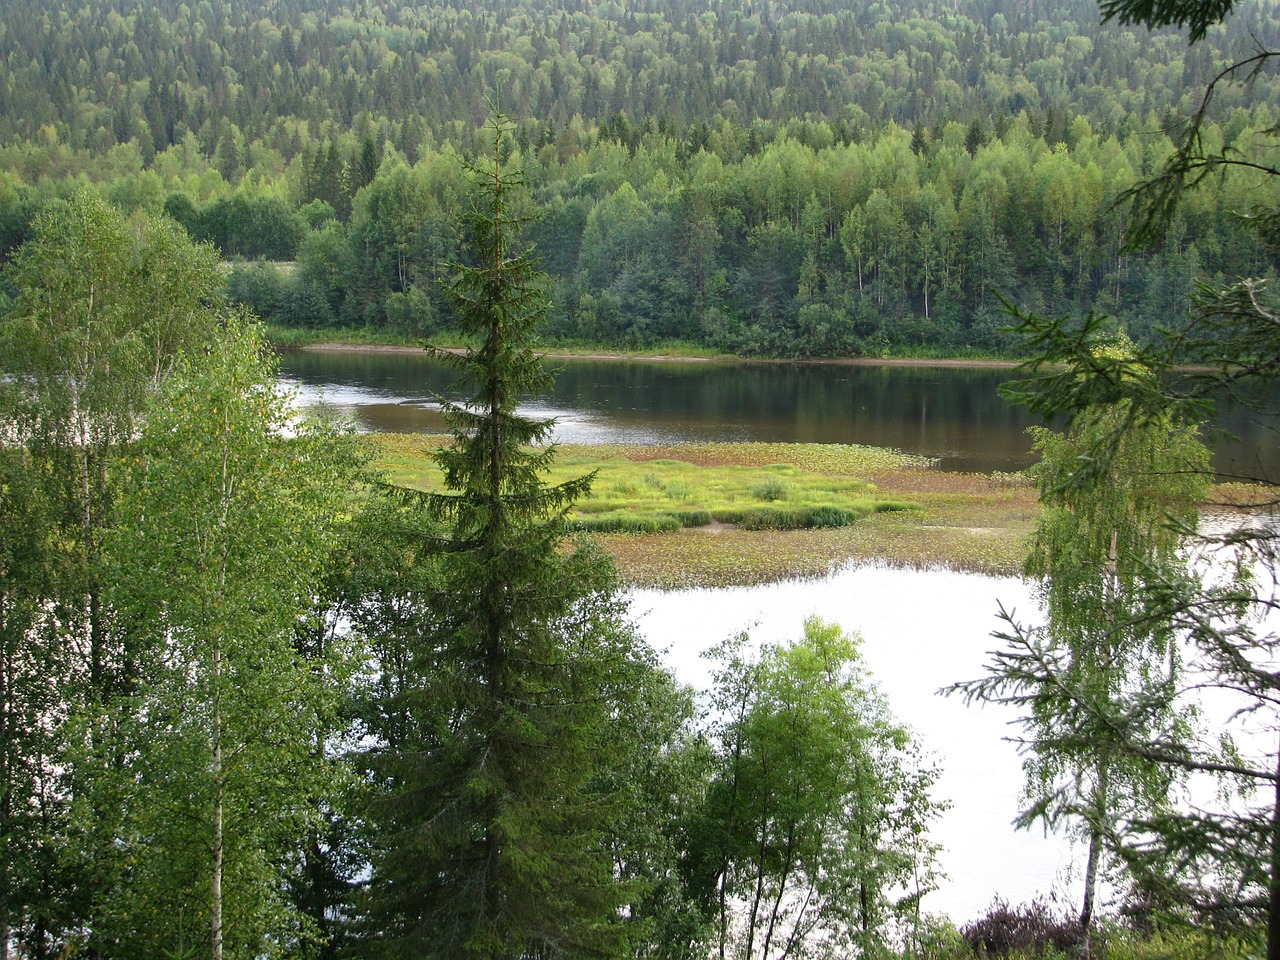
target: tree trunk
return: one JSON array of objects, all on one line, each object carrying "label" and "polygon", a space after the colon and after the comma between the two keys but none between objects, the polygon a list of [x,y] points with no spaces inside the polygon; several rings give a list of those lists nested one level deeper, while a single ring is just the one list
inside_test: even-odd
[{"label": "tree trunk", "polygon": [[1090,960],[1091,952],[1091,923],[1094,905],[1098,868],[1100,858],[1101,830],[1095,825],[1090,825],[1089,848],[1084,880],[1084,892],[1081,912],[1079,920],[1081,928],[1079,946],[1079,957],[1083,960]]},{"label": "tree trunk", "polygon": [[767,960],[775,931],[781,905],[794,861],[795,835],[795,825],[793,821],[789,826],[786,844],[784,863],[770,915],[769,922],[763,944],[762,956]]},{"label": "tree trunk", "polygon": [[[756,884],[748,919],[747,928],[747,943],[744,957],[751,958],[754,950],[756,923],[760,906],[764,897],[765,861],[765,856],[767,848],[768,828],[767,820],[762,816],[759,825],[759,841],[757,850],[756,875]],[[766,802],[765,809],[769,808]]]},{"label": "tree trunk", "polygon": [[1097,880],[1102,853],[1103,835],[1102,825],[1104,817],[1108,816],[1108,765],[1104,758],[1098,765],[1098,781],[1093,800],[1093,811],[1089,827],[1089,848],[1084,879],[1084,890],[1081,912],[1079,920],[1081,929],[1079,951],[1080,960],[1089,960],[1091,953],[1091,927],[1096,897]]},{"label": "tree trunk", "polygon": [[[223,960],[223,903],[222,892],[224,841],[224,812],[223,807],[221,710],[218,701],[218,693],[215,688],[213,755],[214,800],[213,821],[211,915],[212,960]],[[214,672],[215,684],[220,683],[221,664],[220,649],[214,648]]]},{"label": "tree trunk", "polygon": [[1278,750],[1271,830],[1270,858],[1268,884],[1267,956],[1267,960],[1280,960],[1280,752]]}]

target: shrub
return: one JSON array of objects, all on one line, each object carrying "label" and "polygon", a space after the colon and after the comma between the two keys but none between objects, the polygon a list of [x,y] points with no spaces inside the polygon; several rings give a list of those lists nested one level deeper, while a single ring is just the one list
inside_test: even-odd
[{"label": "shrub", "polygon": [[1121,929],[1106,931],[1106,955],[1109,960],[1202,960],[1207,957],[1213,957],[1217,960],[1244,960],[1261,956],[1266,945],[1258,942],[1249,943],[1231,938],[1220,938],[1207,931],[1192,929],[1158,929],[1144,933]]},{"label": "shrub", "polygon": [[668,514],[654,517],[641,517],[622,515],[617,515],[575,519],[570,522],[570,528],[576,531],[602,533],[656,533],[673,531],[681,528],[682,524],[675,516]]},{"label": "shrub", "polygon": [[747,512],[739,525],[745,530],[779,530],[800,529],[810,526],[811,511],[805,508],[791,509],[764,508]]},{"label": "shrub", "polygon": [[668,498],[676,500],[684,500],[690,498],[693,494],[692,487],[686,482],[679,479],[668,481],[665,486],[664,493]]},{"label": "shrub", "polygon": [[918,505],[899,501],[883,501],[875,503],[874,512],[879,513],[912,511],[918,509]]},{"label": "shrub", "polygon": [[711,523],[713,518],[711,512],[704,510],[694,510],[690,511],[679,511],[672,514],[683,527],[698,527],[707,525]]},{"label": "shrub", "polygon": [[977,955],[1004,957],[1017,953],[1041,956],[1055,951],[1066,955],[1076,947],[1080,934],[1080,926],[1077,919],[1057,912],[1041,898],[1012,908],[1004,899],[996,898],[988,909],[986,914],[961,928],[961,935]]},{"label": "shrub", "polygon": [[224,291],[228,299],[247,307],[260,317],[269,318],[274,316],[279,304],[285,283],[284,277],[276,266],[261,262],[236,264],[226,277]]},{"label": "shrub", "polygon": [[750,488],[751,495],[757,499],[769,502],[788,499],[789,487],[783,479],[773,476],[769,476],[763,481],[753,484]]},{"label": "shrub", "polygon": [[833,528],[845,526],[853,522],[857,518],[855,514],[847,509],[831,505],[817,506],[811,510],[808,525],[817,528]]}]

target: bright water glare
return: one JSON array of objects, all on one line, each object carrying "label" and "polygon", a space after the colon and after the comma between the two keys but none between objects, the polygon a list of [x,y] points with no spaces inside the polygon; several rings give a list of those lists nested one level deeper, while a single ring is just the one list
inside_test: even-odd
[{"label": "bright water glare", "polygon": [[926,911],[948,916],[959,925],[982,914],[997,895],[1015,904],[1056,893],[1078,902],[1077,883],[1083,853],[1063,837],[1013,829],[1023,778],[1018,747],[1004,738],[1018,736],[1015,711],[995,705],[967,706],[958,698],[938,695],[941,687],[984,675],[987,653],[999,645],[990,634],[1000,627],[999,605],[1028,619],[1036,612],[1024,582],[1012,578],[864,566],[845,569],[826,578],[752,587],[672,591],[638,590],[631,593],[633,613],[644,636],[661,651],[678,678],[698,690],[707,690],[713,665],[700,654],[731,635],[746,630],[754,642],[784,643],[801,637],[804,619],[815,614],[863,637],[864,663],[883,691],[896,718],[911,727],[918,743],[942,769],[933,797],[952,804],[936,823],[932,838],[942,845],[940,888],[923,900]]}]

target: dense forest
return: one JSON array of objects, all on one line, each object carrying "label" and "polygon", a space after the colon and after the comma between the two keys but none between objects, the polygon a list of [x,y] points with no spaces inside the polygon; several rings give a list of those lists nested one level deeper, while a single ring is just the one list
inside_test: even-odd
[{"label": "dense forest", "polygon": [[[1197,276],[1269,275],[1276,253],[1245,234],[1238,220],[1275,191],[1264,179],[1230,178],[1196,194],[1163,244],[1139,255],[1122,249],[1123,217],[1112,205],[1168,155],[1180,123],[1221,68],[1276,40],[1280,27],[1270,3],[1249,3],[1190,48],[1176,32],[1100,23],[1088,0],[1037,3],[961,0],[845,5],[799,0],[793,3],[510,4],[439,6],[340,3],[12,5],[0,31],[0,256],[24,239],[39,205],[87,178],[124,211],[165,212],[231,259],[290,264],[237,267],[230,292],[283,326],[363,326],[414,336],[430,333],[452,317],[438,282],[441,263],[460,258],[463,160],[475,154],[487,96],[515,120],[514,150],[531,171],[534,239],[555,284],[546,337],[636,347],[677,339],[735,352],[787,356],[1009,348],[999,296],[1051,313],[1093,309],[1113,315],[1139,340],[1180,312]],[[1271,72],[1217,92],[1204,135],[1249,157],[1263,149],[1279,92]]]}]

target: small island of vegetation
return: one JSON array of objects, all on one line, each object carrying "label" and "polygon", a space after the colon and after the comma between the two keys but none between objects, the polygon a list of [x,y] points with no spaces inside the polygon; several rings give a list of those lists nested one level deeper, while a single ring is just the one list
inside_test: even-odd
[{"label": "small island of vegetation", "polygon": [[[550,478],[593,475],[593,484],[569,514],[570,529],[589,533],[613,556],[622,576],[634,585],[667,588],[748,584],[827,573],[842,563],[858,561],[921,567],[934,566],[1012,576],[1020,570],[1028,537],[1039,510],[1035,483],[1025,476],[942,473],[925,458],[875,448],[827,444],[724,443],[675,446],[559,445]],[[432,459],[440,439],[422,436],[373,435],[374,455],[391,482],[423,490],[439,489],[442,479]]]}]

